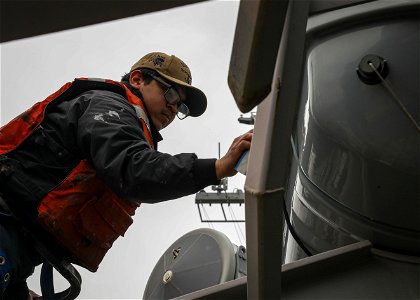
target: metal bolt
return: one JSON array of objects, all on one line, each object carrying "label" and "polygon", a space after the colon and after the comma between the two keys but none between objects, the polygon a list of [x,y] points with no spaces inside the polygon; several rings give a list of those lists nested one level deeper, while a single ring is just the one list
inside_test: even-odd
[{"label": "metal bolt", "polygon": [[0,265],[4,265],[6,263],[6,259],[2,256],[0,256]]},{"label": "metal bolt", "polygon": [[10,273],[6,273],[4,276],[3,280],[6,282],[9,281],[10,277]]},{"label": "metal bolt", "polygon": [[170,270],[168,270],[168,272],[167,270],[163,276],[163,283],[166,284],[170,282],[171,282],[171,281],[173,277],[173,272]]}]

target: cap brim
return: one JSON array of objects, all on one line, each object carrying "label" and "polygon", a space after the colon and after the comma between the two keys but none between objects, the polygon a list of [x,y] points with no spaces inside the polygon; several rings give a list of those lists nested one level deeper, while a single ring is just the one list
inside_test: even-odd
[{"label": "cap brim", "polygon": [[203,114],[205,111],[207,107],[207,99],[204,93],[200,90],[194,87],[190,86],[191,87],[187,87],[187,95],[185,103],[189,109],[190,111],[190,115],[193,117],[197,117]]},{"label": "cap brim", "polygon": [[199,89],[182,81],[155,70],[157,72],[163,77],[168,80],[186,88],[186,99],[184,103],[186,104],[190,112],[190,116],[195,117],[202,115],[205,111],[207,107],[207,99],[204,93]]}]

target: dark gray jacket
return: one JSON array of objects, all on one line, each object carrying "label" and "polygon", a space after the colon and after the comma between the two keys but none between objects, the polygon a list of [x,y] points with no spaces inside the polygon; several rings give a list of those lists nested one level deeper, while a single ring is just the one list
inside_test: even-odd
[{"label": "dark gray jacket", "polygon": [[[134,109],[128,101],[120,94],[104,90],[89,90],[72,99],[59,103],[48,110],[43,121],[37,130],[15,150],[7,154],[8,157],[19,162],[26,176],[38,190],[36,194],[46,194],[64,179],[80,159],[88,159],[96,169],[97,173],[112,190],[121,197],[135,202],[152,203],[173,199],[192,194],[209,185],[218,183],[215,171],[215,159],[198,159],[194,153],[184,153],[176,155],[169,155],[150,148],[145,138],[144,133]],[[157,149],[157,143],[163,139],[151,123],[151,132]]]}]

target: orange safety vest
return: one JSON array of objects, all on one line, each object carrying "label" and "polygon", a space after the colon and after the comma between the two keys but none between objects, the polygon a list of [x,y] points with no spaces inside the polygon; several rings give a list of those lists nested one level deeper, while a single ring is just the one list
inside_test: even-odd
[{"label": "orange safety vest", "polygon": [[[75,262],[93,272],[97,270],[99,264],[116,239],[124,234],[133,221],[132,217],[139,205],[120,198],[98,177],[95,170],[87,159],[82,159],[63,181],[46,195],[40,202],[38,208],[38,218],[40,225],[74,256]],[[37,103],[28,110],[11,121],[0,129],[0,155],[5,154],[17,148],[42,122],[47,106],[57,101],[62,101],[76,96],[87,90],[102,89],[116,91],[124,95],[129,102],[135,109],[150,147],[154,148],[148,120],[143,104],[140,99],[131,92],[124,84],[110,80],[80,78],[66,84],[59,90],[42,101]]]}]

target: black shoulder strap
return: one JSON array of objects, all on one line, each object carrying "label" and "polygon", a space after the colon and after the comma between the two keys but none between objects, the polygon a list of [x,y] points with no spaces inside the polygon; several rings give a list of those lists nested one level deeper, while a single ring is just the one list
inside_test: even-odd
[{"label": "black shoulder strap", "polygon": [[107,82],[103,79],[91,78],[93,79],[76,79],[72,82],[71,86],[55,99],[54,102],[58,104],[58,103],[74,98],[83,93],[87,91],[94,90],[105,90],[117,93],[121,95],[126,98],[126,93],[124,88],[116,84],[111,83]]}]

